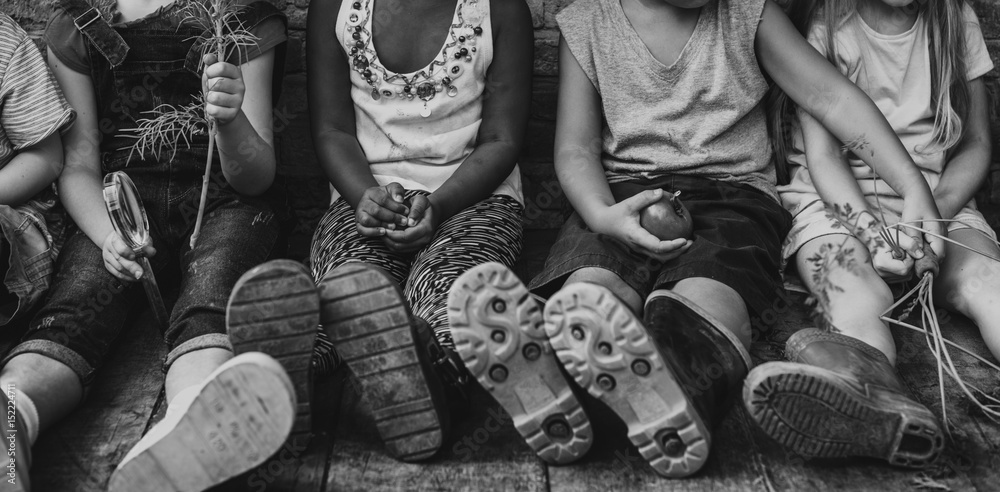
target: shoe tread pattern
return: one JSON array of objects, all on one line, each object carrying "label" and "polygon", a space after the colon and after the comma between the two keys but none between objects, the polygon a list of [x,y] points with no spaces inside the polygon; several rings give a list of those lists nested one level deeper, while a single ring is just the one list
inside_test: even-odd
[{"label": "shoe tread pattern", "polygon": [[[744,395],[745,404],[751,416],[765,434],[796,453],[807,457],[834,458],[853,456],[865,456],[883,459],[895,465],[920,468],[933,461],[943,451],[944,441],[942,430],[929,410],[904,401],[902,407],[910,411],[893,411],[877,407],[870,398],[881,389],[869,387],[862,393],[821,369],[794,363],[776,362],[756,368],[747,380]],[[904,438],[922,440],[926,445],[926,452],[914,453],[900,448]]]},{"label": "shoe tread pattern", "polygon": [[376,427],[389,454],[403,461],[421,461],[437,453],[443,441],[442,414],[434,403],[428,381],[429,373],[424,368],[417,348],[413,322],[405,300],[394,281],[383,272],[361,264],[348,264],[333,271],[320,282],[321,322],[337,351],[358,379],[364,400],[374,419]]},{"label": "shoe tread pattern", "polygon": [[162,438],[115,470],[109,482],[109,492],[201,491],[222,483],[263,463],[283,446],[294,424],[293,396],[289,380],[284,380],[272,370],[245,363],[221,372],[204,387],[180,420]]},{"label": "shoe tread pattern", "polygon": [[[559,360],[574,379],[591,394],[609,405],[628,425],[629,437],[657,473],[667,477],[684,477],[697,472],[706,462],[710,446],[710,435],[694,407],[661,357],[652,339],[630,310],[607,289],[593,284],[580,283],[566,286],[547,301],[544,315],[546,331]],[[674,457],[667,454],[662,439],[675,432],[684,444],[683,455]],[[632,365],[637,360],[647,361],[650,370],[647,376],[641,377],[633,372]],[[602,375],[612,377],[616,383],[613,389],[605,389],[598,381]],[[573,335],[574,328],[582,331],[583,338],[579,339]],[[605,342],[611,348],[602,352],[601,347]]]},{"label": "shoe tread pattern", "polygon": [[[559,362],[554,356],[544,330],[540,308],[521,281],[506,267],[497,263],[489,263],[472,268],[455,281],[450,293],[448,310],[451,330],[456,349],[469,371],[511,416],[515,427],[538,456],[549,463],[564,464],[577,460],[589,450],[593,437],[590,421],[561,371]],[[555,419],[565,422],[569,435],[551,436],[545,429]],[[533,361],[527,359],[522,352],[529,343],[539,347],[540,357]],[[490,370],[497,366],[505,367],[508,377],[499,382],[490,377]],[[502,342],[491,338],[496,333],[503,333]],[[502,312],[497,312],[497,302],[502,303]]]},{"label": "shoe tread pattern", "polygon": [[313,349],[319,324],[319,294],[306,268],[299,263],[287,260],[277,260],[254,268],[247,272],[234,287],[227,308],[227,324],[229,336],[236,355],[249,352],[263,352],[280,362],[295,386],[298,405],[293,433],[296,437],[310,434],[312,430],[311,404],[312,366]]}]

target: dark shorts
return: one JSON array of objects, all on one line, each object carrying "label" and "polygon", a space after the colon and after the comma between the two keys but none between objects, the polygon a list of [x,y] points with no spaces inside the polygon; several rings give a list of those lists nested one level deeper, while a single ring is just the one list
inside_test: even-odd
[{"label": "dark shorts", "polygon": [[791,216],[776,200],[749,186],[687,176],[666,176],[655,180],[612,184],[611,189],[617,202],[649,189],[660,188],[670,192],[681,190],[680,197],[692,216],[694,225],[693,242],[689,250],[679,257],[664,263],[634,251],[617,239],[590,231],[579,215],[574,213],[563,227],[547,259],[543,272],[531,282],[531,291],[543,297],[548,297],[561,287],[570,274],[584,268],[601,268],[615,273],[644,298],[657,289],[670,287],[677,281],[692,277],[710,278],[731,287],[740,294],[750,310],[758,314],[770,308],[775,298],[783,295],[783,283],[780,275],[781,245],[791,226]]}]

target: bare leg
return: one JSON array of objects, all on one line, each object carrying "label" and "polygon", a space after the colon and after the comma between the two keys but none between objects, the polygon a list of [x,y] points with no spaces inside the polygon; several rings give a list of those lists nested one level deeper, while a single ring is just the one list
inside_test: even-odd
[{"label": "bare leg", "polygon": [[742,297],[732,288],[718,281],[706,278],[696,277],[678,281],[671,290],[683,296],[709,313],[737,337],[748,350],[751,342],[751,330],[749,314]]},{"label": "bare leg", "polygon": [[890,289],[872,266],[867,248],[858,240],[851,236],[843,246],[844,250],[852,250],[845,258],[845,264],[849,262],[855,264],[853,269],[831,263],[827,276],[828,282],[819,284],[813,276],[815,266],[807,260],[819,254],[820,248],[826,244],[837,245],[844,241],[844,236],[828,236],[811,240],[802,246],[796,256],[796,263],[802,279],[811,293],[819,297],[826,296],[829,301],[826,314],[835,329],[843,334],[860,340],[876,348],[885,354],[894,366],[896,355],[895,345],[887,324],[878,318],[892,304],[893,298]]},{"label": "bare leg", "polygon": [[180,391],[200,384],[206,380],[210,374],[227,361],[233,357],[233,353],[227,350],[219,348],[208,348],[190,352],[179,357],[171,364],[166,376],[165,386],[167,403],[171,401]]},{"label": "bare leg", "polygon": [[570,275],[565,283],[567,285],[574,283],[585,282],[599,285],[608,289],[627,305],[639,316],[642,312],[642,308],[644,299],[630,286],[619,276],[608,270],[600,268],[584,268],[574,272]]},{"label": "bare leg", "polygon": [[0,385],[5,388],[11,383],[35,403],[39,419],[39,432],[46,429],[66,416],[81,403],[83,395],[83,387],[79,377],[69,366],[40,354],[26,353],[13,357],[0,372]]},{"label": "bare leg", "polygon": [[[1000,263],[948,242],[945,260],[942,265],[940,276],[935,279],[935,301],[950,310],[959,312],[973,320],[979,328],[988,348],[996,359],[1000,361]],[[970,229],[962,229],[949,234],[950,238],[975,249],[1000,257],[1000,248],[978,231]]]}]

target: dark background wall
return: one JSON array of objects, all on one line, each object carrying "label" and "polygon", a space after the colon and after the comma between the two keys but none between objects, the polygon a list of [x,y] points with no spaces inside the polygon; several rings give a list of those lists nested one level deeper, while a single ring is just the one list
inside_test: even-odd
[{"label": "dark background wall", "polygon": [[[316,162],[309,133],[306,93],[305,52],[305,31],[309,0],[268,0],[285,11],[289,21],[289,42],[283,95],[275,113],[275,124],[280,136],[280,152],[282,171],[290,190],[289,199],[296,213],[295,233],[292,239],[291,252],[293,256],[304,257],[308,250],[309,236],[324,210],[329,198],[327,182]],[[555,180],[552,162],[557,83],[557,48],[559,36],[554,15],[574,0],[526,0],[531,10],[535,34],[534,90],[531,118],[521,164],[524,179],[526,206],[525,226],[529,229],[551,229],[559,226],[568,207]],[[986,76],[992,97],[991,106],[995,146],[991,178],[980,193],[980,202],[1000,207],[1000,130],[1000,80],[995,70]],[[15,18],[33,36],[40,36],[54,0],[0,0],[0,10]],[[1000,0],[971,0],[979,16],[994,63],[1000,66]]]}]

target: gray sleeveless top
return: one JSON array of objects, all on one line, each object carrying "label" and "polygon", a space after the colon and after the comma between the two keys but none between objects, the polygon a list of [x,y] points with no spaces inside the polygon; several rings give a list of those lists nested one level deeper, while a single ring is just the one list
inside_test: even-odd
[{"label": "gray sleeveless top", "polygon": [[613,183],[674,174],[689,175],[750,185],[777,200],[774,169],[763,101],[768,85],[757,63],[754,43],[765,0],[716,0],[703,7],[695,30],[677,61],[671,66],[665,66],[653,57],[626,17],[619,0],[578,0],[557,15],[557,20],[568,47],[600,94],[604,116],[602,159],[608,181]]}]

